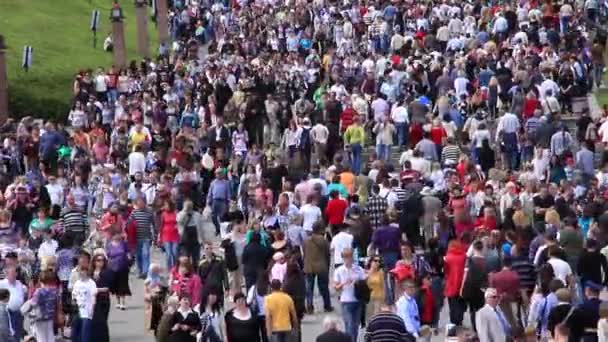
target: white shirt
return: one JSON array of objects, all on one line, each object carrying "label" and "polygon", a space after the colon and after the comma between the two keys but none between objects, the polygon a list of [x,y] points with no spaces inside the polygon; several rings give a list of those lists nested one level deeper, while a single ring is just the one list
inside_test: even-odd
[{"label": "white shirt", "polygon": [[49,194],[50,199],[52,205],[56,205],[61,206],[63,205],[64,191],[64,190],[63,186],[56,182],[53,184],[50,183],[45,186]]},{"label": "white shirt", "polygon": [[86,280],[78,279],[74,284],[72,292],[72,296],[75,300],[78,306],[80,318],[92,319],[95,302],[97,291],[97,287],[94,281],[90,278]]},{"label": "white shirt", "polygon": [[144,154],[140,152],[133,152],[131,153],[130,153],[128,158],[129,164],[129,174],[130,176],[134,175],[138,172],[142,172],[142,174],[145,170],[145,168],[146,160]]},{"label": "white shirt", "polygon": [[391,117],[394,123],[405,123],[409,122],[407,109],[405,107],[401,106],[397,106],[392,110]]},{"label": "white shirt", "polygon": [[104,75],[99,75],[95,77],[95,88],[96,92],[105,92],[107,91],[106,76]]},{"label": "white shirt", "polygon": [[329,134],[328,128],[322,124],[318,123],[311,129],[310,133],[313,140],[315,142],[323,144],[326,144],[328,140]]},{"label": "white shirt", "polygon": [[305,231],[312,231],[314,223],[321,219],[322,214],[319,207],[308,203],[303,205],[300,209],[300,213],[303,217],[303,221],[302,226]]},{"label": "white shirt", "polygon": [[547,79],[543,81],[539,87],[540,88],[539,90],[540,100],[544,100],[547,93],[547,90],[551,90],[553,96],[557,96],[559,93],[559,87],[556,82],[555,82],[551,79]]},{"label": "white shirt", "polygon": [[38,257],[41,259],[47,257],[55,256],[56,252],[58,248],[58,243],[55,239],[51,239],[47,241],[43,241],[39,247],[38,252]]},{"label": "white shirt", "polygon": [[567,284],[567,280],[568,276],[572,275],[572,271],[570,265],[566,262],[558,258],[550,258],[547,262],[553,267],[554,273],[556,278],[562,280],[563,284]]},{"label": "white shirt", "polygon": [[463,77],[459,77],[454,80],[454,88],[456,92],[456,94],[459,98],[463,95],[468,95],[467,85],[469,84],[469,80],[467,78]]},{"label": "white shirt", "polygon": [[349,269],[343,265],[337,268],[334,272],[334,282],[337,284],[344,284],[350,281],[349,285],[344,285],[341,290],[340,295],[340,302],[346,303],[359,301],[355,298],[354,287],[354,283],[358,280],[365,279],[366,275],[361,267],[353,264]]},{"label": "white shirt", "polygon": [[331,250],[333,250],[334,258],[334,264],[343,264],[342,253],[346,248],[352,248],[353,239],[353,235],[343,231],[341,231],[333,237],[330,246]]},{"label": "white shirt", "polygon": [[598,134],[601,136],[602,142],[607,143],[608,143],[608,119],[601,124],[601,125],[598,130]]},{"label": "white shirt", "polygon": [[15,280],[15,284],[11,284],[8,279],[0,280],[0,288],[4,289],[8,289],[10,293],[10,296],[7,307],[11,311],[18,311],[25,302],[25,297],[27,293],[27,286],[23,285],[19,280]]},{"label": "white shirt", "polygon": [[477,148],[481,148],[482,146],[483,140],[486,139],[490,142],[491,138],[489,130],[485,129],[481,130],[478,130],[473,133],[473,137],[472,139],[475,143],[475,147]]},{"label": "white shirt", "polygon": [[515,114],[507,112],[500,118],[496,132],[496,140],[498,141],[500,137],[500,132],[507,133],[515,133],[519,130],[520,126],[519,120]]}]

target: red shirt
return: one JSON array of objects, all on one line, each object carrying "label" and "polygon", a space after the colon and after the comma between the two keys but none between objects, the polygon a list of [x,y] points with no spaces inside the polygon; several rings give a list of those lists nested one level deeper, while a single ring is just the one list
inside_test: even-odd
[{"label": "red shirt", "polygon": [[526,120],[534,115],[534,111],[538,108],[540,108],[540,102],[535,98],[531,98],[533,99],[526,99],[524,103],[523,116]]},{"label": "red shirt", "polygon": [[162,211],[161,216],[161,220],[162,224],[160,228],[160,243],[171,242],[177,242],[180,240],[179,233],[177,228],[177,224],[176,215],[175,211],[170,212]]},{"label": "red shirt", "polygon": [[342,124],[341,128],[342,132],[346,131],[347,128],[353,123],[356,112],[351,108],[346,108],[341,114],[340,118]]},{"label": "red shirt", "polygon": [[447,134],[444,128],[440,126],[436,126],[438,127],[432,127],[430,133],[431,140],[436,144],[441,145],[443,141],[443,138],[447,137]]},{"label": "red shirt", "polygon": [[325,211],[325,215],[328,221],[328,223],[333,225],[342,224],[344,221],[345,212],[348,206],[347,202],[344,200],[339,198],[337,199],[333,199],[329,200]]},{"label": "red shirt", "polygon": [[466,259],[466,249],[468,247],[457,241],[449,245],[446,255],[444,258],[444,269],[445,279],[444,296],[449,298],[458,296],[460,291],[464,275],[464,271]]}]

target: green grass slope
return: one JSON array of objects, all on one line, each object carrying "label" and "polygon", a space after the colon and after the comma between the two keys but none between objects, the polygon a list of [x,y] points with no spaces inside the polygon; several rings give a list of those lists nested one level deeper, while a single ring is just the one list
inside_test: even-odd
[{"label": "green grass slope", "polygon": [[[73,76],[78,70],[92,68],[99,66],[108,67],[112,64],[112,54],[102,50],[103,41],[112,29],[109,15],[113,0],[0,0],[0,34],[4,35],[7,48],[10,110],[13,116],[32,115],[38,117],[54,117],[62,120],[67,114],[71,98]],[[135,8],[132,0],[122,0],[121,4],[125,18],[125,36],[128,60],[140,59],[136,52],[136,27]],[[33,46],[33,67],[27,72],[21,68],[23,45]],[[100,11],[100,25],[97,35],[97,47],[93,48],[93,37],[90,27],[91,12],[96,8]],[[156,52],[158,35],[154,23],[148,20],[152,53]]]}]

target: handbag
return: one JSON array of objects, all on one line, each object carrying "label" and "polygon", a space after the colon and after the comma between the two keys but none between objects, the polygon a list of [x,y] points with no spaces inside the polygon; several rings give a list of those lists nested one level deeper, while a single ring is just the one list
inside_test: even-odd
[{"label": "handbag", "polygon": [[37,321],[41,319],[42,318],[42,314],[41,310],[39,306],[35,304],[33,304],[31,300],[27,300],[21,307],[20,310],[24,317],[25,316],[29,318],[29,319],[33,321]]}]

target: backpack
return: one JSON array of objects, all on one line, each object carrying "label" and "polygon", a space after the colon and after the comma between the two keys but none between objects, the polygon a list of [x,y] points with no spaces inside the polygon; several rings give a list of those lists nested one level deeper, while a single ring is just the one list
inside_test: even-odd
[{"label": "backpack", "polygon": [[487,276],[487,271],[485,265],[481,266],[474,262],[472,257],[467,258],[468,270],[463,286],[463,293],[462,297],[466,300],[475,300],[479,299],[483,300],[483,293],[481,289],[486,288],[488,279]]},{"label": "backpack", "polygon": [[311,141],[310,130],[312,129],[303,129],[300,138],[300,142],[299,144],[300,150],[307,150],[312,146]]},{"label": "backpack", "polygon": [[357,280],[354,284],[354,292],[355,298],[357,298],[360,302],[365,303],[369,303],[371,295],[371,291],[368,285],[366,280]]}]

